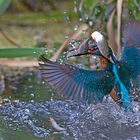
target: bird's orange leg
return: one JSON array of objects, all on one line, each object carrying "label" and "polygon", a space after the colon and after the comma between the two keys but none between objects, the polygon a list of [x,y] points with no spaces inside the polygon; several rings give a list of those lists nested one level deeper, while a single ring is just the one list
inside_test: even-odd
[{"label": "bird's orange leg", "polygon": [[117,105],[122,106],[122,103],[119,96],[116,91],[114,87],[111,92],[109,94],[112,98],[117,104]]}]

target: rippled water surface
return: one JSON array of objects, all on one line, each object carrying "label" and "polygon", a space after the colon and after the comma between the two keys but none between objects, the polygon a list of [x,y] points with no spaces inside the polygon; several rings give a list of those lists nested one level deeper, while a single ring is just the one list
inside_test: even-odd
[{"label": "rippled water surface", "polygon": [[[135,107],[135,113],[130,112],[126,112],[115,104],[110,98],[105,99],[103,103],[89,106],[84,103],[79,103],[74,101],[62,99],[54,98],[52,100],[52,92],[49,87],[45,84],[42,85],[42,81],[38,75],[31,73],[26,73],[21,81],[19,79],[16,90],[13,94],[14,99],[9,100],[0,106],[0,140],[41,140],[45,139],[50,140],[140,140],[140,103],[136,102],[133,103]],[[64,131],[58,131],[51,126],[49,119],[51,116],[59,125],[65,129]],[[26,100],[14,100],[19,98],[18,97],[24,98]]]}]

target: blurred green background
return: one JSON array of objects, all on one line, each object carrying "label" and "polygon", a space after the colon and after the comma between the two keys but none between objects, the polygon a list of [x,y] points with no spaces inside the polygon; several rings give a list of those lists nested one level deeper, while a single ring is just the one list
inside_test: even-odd
[{"label": "blurred green background", "polygon": [[[49,49],[48,57],[52,56],[55,52],[61,45],[74,31],[78,30],[81,24],[85,23],[89,25],[91,31],[96,29],[104,31],[106,35],[107,30],[106,26],[111,17],[110,17],[112,12],[115,11],[115,15],[112,20],[113,28],[116,29],[118,25],[117,24],[117,13],[121,11],[118,10],[122,10],[121,15],[121,21],[125,21],[128,19],[132,18],[136,19],[140,19],[140,4],[139,0],[117,0],[119,1],[113,0],[54,0],[0,0],[0,48],[11,48],[20,47],[25,48],[25,52],[22,48],[22,54],[17,55],[19,50],[15,50],[15,56],[14,56],[14,52],[8,50],[4,50],[5,56],[2,56],[0,52],[0,57],[11,57],[25,56],[29,56],[29,54],[26,55],[27,51],[27,48],[33,48],[48,47]],[[30,51],[30,56],[35,56],[33,54],[34,50]],[[41,49],[39,54],[43,52]],[[39,48],[38,50],[37,54],[39,52]],[[117,8],[117,4],[119,8]]]}]

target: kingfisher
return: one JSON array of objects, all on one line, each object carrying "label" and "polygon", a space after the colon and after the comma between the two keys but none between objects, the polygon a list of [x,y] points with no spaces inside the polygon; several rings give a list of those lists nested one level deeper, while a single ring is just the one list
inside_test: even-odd
[{"label": "kingfisher", "polygon": [[72,65],[66,64],[60,64],[57,62],[53,62],[49,60],[42,56],[41,57],[41,61],[44,63],[40,63],[40,68],[41,73],[45,80],[49,83],[56,93],[65,97],[72,99],[83,100],[89,103],[95,103],[103,101],[104,96],[110,94],[111,96],[111,91],[114,89],[115,92],[112,94],[112,98],[116,101],[116,98],[123,107],[127,109],[131,106],[131,100],[132,102],[130,91],[131,93],[132,82],[137,87],[139,87],[140,62],[140,49],[139,51],[140,43],[140,21],[130,21],[125,24],[123,35],[123,43],[121,59],[117,61],[117,59],[113,53],[112,49],[108,46],[107,42],[104,37],[100,32],[96,31],[92,33],[90,37],[83,41],[79,47],[74,50],[74,54],[71,56],[90,55],[95,55],[100,57],[105,62],[106,66],[99,70],[86,70]]},{"label": "kingfisher", "polygon": [[[100,102],[102,101],[104,96],[111,92],[112,88],[114,87],[115,81],[115,76],[113,72],[113,65],[109,59],[107,58],[106,58],[108,62],[106,68],[97,71],[95,70],[88,70],[77,67],[72,65],[66,64],[61,64],[57,62],[53,62],[47,59],[43,56],[41,56],[41,61],[44,63],[39,63],[40,67],[39,70],[40,68],[41,73],[44,78],[54,90],[57,93],[62,96],[67,98],[74,99],[82,101],[86,101],[89,103],[95,103]],[[91,49],[89,52],[82,53],[82,51],[83,50],[75,55],[85,55],[85,53],[90,54],[92,54],[96,49],[94,51],[94,46],[92,51]]]},{"label": "kingfisher", "polygon": [[[116,84],[115,82],[114,89],[116,90],[117,94],[116,93],[111,95],[113,95],[112,98],[115,94],[115,98],[119,99],[118,102],[119,104],[123,103],[121,104],[126,108],[131,108],[131,106],[130,105],[132,100],[131,95],[132,90],[136,91],[134,92],[138,91],[138,96],[139,96],[140,76],[140,21],[129,21],[125,24],[123,34],[123,42],[121,59],[119,60],[117,60],[111,48],[109,47],[108,47],[107,43],[102,34],[96,31],[92,33],[92,37],[93,43],[97,43],[96,49],[98,46],[97,52],[94,51],[94,56],[95,54],[102,57],[103,59],[106,58],[111,59],[108,57],[111,57],[113,61],[113,73],[115,74],[115,78]],[[81,49],[80,47],[81,50],[85,50],[86,46],[83,45]]]}]

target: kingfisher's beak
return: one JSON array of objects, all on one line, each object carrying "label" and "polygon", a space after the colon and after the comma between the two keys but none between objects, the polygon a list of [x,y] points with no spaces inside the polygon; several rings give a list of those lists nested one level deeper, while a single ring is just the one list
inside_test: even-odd
[{"label": "kingfisher's beak", "polygon": [[71,50],[70,51],[71,54],[67,57],[79,56],[84,55],[93,54],[97,51],[98,51],[97,45],[96,42],[92,42],[92,47],[89,42],[91,39],[91,37],[90,37],[86,39],[78,46],[78,47]]}]

